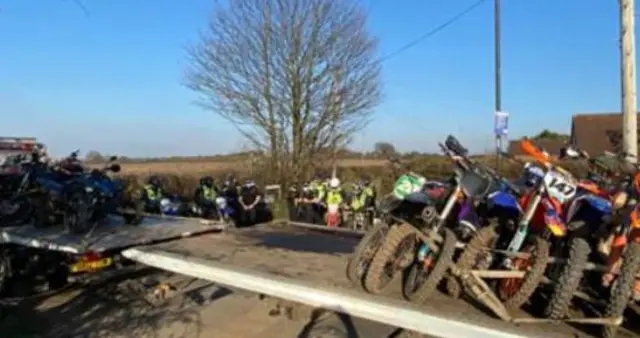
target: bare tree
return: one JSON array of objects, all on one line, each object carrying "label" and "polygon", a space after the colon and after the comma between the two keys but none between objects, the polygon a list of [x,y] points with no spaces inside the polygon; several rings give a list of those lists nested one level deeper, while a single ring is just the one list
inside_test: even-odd
[{"label": "bare tree", "polygon": [[90,150],[85,156],[85,160],[88,162],[100,162],[104,161],[105,157],[99,152],[94,150]]},{"label": "bare tree", "polygon": [[374,108],[381,101],[380,66],[376,58],[377,40],[367,32],[365,11],[355,0],[231,0],[225,5],[218,5],[199,43],[189,48],[190,64],[186,71],[186,85],[200,96],[199,104],[230,121],[260,150],[268,154],[272,171],[280,173],[279,177],[299,177],[309,168],[311,159],[322,149],[334,149],[345,145],[353,134],[367,124]]},{"label": "bare tree", "polygon": [[374,151],[377,155],[382,156],[391,156],[396,154],[397,153],[394,145],[388,142],[378,142],[374,144]]}]

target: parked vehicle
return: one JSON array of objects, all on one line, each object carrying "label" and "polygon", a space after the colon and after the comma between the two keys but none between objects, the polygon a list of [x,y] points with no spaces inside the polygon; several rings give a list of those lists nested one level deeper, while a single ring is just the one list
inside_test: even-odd
[{"label": "parked vehicle", "polygon": [[[461,219],[472,219],[471,215],[476,201],[485,199],[495,185],[492,177],[479,166],[474,166],[467,156],[468,152],[453,136],[449,136],[441,148],[455,163],[455,183],[441,207],[435,201],[429,204],[421,213],[425,225],[417,226],[405,223],[390,229],[379,249],[374,256],[365,277],[365,286],[369,292],[376,293],[384,291],[396,274],[413,264],[405,285],[405,296],[412,301],[421,302],[428,298],[445,275],[453,261],[457,240],[456,233],[463,234],[469,226],[468,222],[460,222]],[[475,229],[477,223],[470,226]]]}]

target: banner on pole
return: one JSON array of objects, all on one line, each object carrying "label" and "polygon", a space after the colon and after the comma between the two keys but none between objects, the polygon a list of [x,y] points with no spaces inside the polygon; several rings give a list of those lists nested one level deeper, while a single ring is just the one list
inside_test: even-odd
[{"label": "banner on pole", "polygon": [[498,111],[494,112],[494,133],[496,137],[503,137],[507,136],[508,132],[508,125],[509,113],[505,112]]}]

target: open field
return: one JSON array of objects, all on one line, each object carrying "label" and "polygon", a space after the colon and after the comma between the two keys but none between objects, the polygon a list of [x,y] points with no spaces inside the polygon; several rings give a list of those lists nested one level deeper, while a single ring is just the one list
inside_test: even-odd
[{"label": "open field", "polygon": [[[144,183],[151,174],[160,176],[169,192],[184,196],[191,196],[200,178],[205,175],[210,175],[221,181],[228,174],[232,173],[239,179],[251,178],[261,185],[277,183],[266,179],[266,173],[256,166],[252,166],[250,160],[235,159],[231,160],[219,159],[221,160],[196,158],[192,160],[186,158],[182,160],[126,162],[122,163],[122,171],[120,175],[127,181],[131,194],[139,191]],[[393,168],[386,159],[370,158],[346,158],[338,161],[338,176],[345,183],[352,182],[359,179],[364,175],[369,176],[380,192],[385,193],[391,190],[394,180],[404,171]],[[409,169],[431,179],[442,179],[452,174],[452,165],[449,159],[443,156],[417,156],[415,157],[405,157],[403,161]],[[521,165],[505,159],[500,170],[506,176],[512,178],[519,176],[522,171]],[[585,173],[586,166],[584,162],[566,162],[561,165],[576,174],[581,175]],[[495,169],[496,159],[492,156],[484,156],[476,159]],[[326,171],[330,170],[330,161],[319,161]]]},{"label": "open field", "polygon": [[[248,170],[251,165],[250,160],[223,160],[195,161],[183,160],[185,161],[147,162],[135,162],[123,164],[123,174],[146,175],[153,173],[163,174],[184,173],[204,174],[207,173],[214,175],[227,171],[243,171],[243,168]],[[362,159],[357,159],[342,159],[338,161],[338,165],[343,168],[362,167],[378,167],[386,165],[387,161],[382,159],[372,159],[368,158]]]}]

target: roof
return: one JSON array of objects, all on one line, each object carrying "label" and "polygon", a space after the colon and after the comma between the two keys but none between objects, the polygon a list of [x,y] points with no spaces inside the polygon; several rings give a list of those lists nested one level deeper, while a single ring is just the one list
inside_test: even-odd
[{"label": "roof", "polygon": [[622,113],[600,113],[598,114],[577,114],[572,117],[572,127],[571,134],[572,142],[579,148],[586,151],[591,154],[600,154],[605,151],[620,152],[622,137],[621,131],[622,123]]}]

